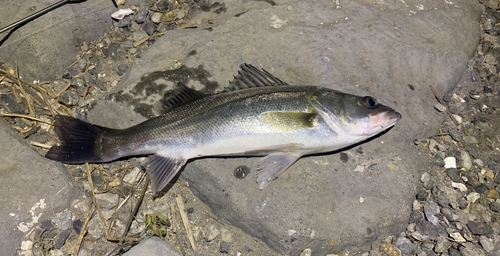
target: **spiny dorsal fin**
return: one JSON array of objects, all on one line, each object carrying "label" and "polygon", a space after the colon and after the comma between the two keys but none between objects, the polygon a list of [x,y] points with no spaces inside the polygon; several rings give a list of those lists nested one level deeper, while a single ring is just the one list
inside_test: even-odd
[{"label": "spiny dorsal fin", "polygon": [[206,96],[204,93],[195,90],[188,87],[184,84],[182,82],[178,82],[175,88],[165,93],[162,100],[164,111],[165,113],[177,107],[202,98]]},{"label": "spiny dorsal fin", "polygon": [[275,77],[268,72],[263,69],[259,69],[249,64],[244,64],[240,65],[240,70],[234,80],[230,81],[229,86],[224,91],[231,91],[240,89],[244,89],[256,87],[277,86],[288,85],[288,84]]}]

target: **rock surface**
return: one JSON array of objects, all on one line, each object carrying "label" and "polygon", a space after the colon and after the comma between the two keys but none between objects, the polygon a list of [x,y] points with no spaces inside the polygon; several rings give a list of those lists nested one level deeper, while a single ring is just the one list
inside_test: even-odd
[{"label": "rock surface", "polygon": [[[44,15],[12,32],[9,38],[3,39],[9,32],[2,33],[0,41],[0,57],[14,65],[18,62],[21,73],[28,81],[36,80],[50,80],[63,75],[63,71],[74,62],[74,58],[79,52],[82,42],[87,42],[96,39],[109,30],[112,25],[111,15],[116,9],[111,1],[92,2],[88,1],[82,1],[77,4],[67,4]],[[53,4],[52,0],[42,0],[34,2],[22,1],[10,1],[2,0],[0,12],[0,29]],[[128,0],[132,3],[144,3],[144,0]]]},{"label": "rock surface", "polygon": [[0,251],[0,255],[14,255],[18,246],[25,234],[44,220],[48,220],[69,207],[73,200],[77,198],[81,192],[73,179],[62,164],[46,159],[27,144],[16,132],[6,125],[4,121],[0,121],[0,163],[0,184],[1,204],[0,213]]},{"label": "rock surface", "polygon": [[126,253],[125,252],[124,256],[140,256],[144,255],[153,256],[181,256],[181,254],[173,248],[170,244],[158,237],[155,236],[148,239],[142,241]]},{"label": "rock surface", "polygon": [[[236,73],[239,64],[246,62],[265,69],[290,84],[320,85],[351,93],[374,96],[382,103],[393,107],[403,114],[403,119],[389,132],[363,145],[363,154],[357,153],[353,149],[346,151],[347,158],[332,154],[302,158],[261,192],[255,182],[258,158],[208,158],[190,162],[181,175],[198,197],[209,204],[218,217],[265,241],[272,248],[281,253],[288,253],[308,247],[315,253],[321,254],[340,251],[348,247],[367,245],[378,238],[404,230],[414,197],[417,170],[424,162],[407,146],[415,138],[426,137],[436,132],[443,119],[443,113],[432,111],[436,100],[427,85],[431,84],[442,94],[450,92],[460,79],[466,67],[467,59],[475,50],[478,38],[478,5],[474,2],[461,0],[451,3],[429,1],[422,5],[417,1],[406,1],[407,6],[399,1],[359,1],[341,2],[321,1],[312,3],[301,1],[254,2],[226,1],[224,10],[203,12],[193,18],[198,24],[198,29],[175,30],[158,40],[124,75],[117,88],[110,94],[94,98],[78,113],[80,117],[97,124],[118,128],[124,128],[160,114],[157,103],[164,93],[178,81],[208,92],[220,91]],[[233,175],[234,169],[243,164],[252,170],[246,179],[236,179]],[[359,166],[365,166],[362,172],[352,172]],[[288,230],[296,230],[295,235],[289,236]]]}]

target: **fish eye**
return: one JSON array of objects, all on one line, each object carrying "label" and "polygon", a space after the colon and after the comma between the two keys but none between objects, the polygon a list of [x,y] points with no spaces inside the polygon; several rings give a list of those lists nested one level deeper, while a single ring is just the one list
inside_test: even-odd
[{"label": "fish eye", "polygon": [[364,96],[362,100],[366,107],[370,109],[373,109],[378,107],[378,103],[377,102],[374,98],[369,96]]}]

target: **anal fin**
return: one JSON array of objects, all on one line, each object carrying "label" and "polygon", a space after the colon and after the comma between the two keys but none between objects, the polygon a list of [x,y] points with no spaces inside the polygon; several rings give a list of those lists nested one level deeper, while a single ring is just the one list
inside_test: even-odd
[{"label": "anal fin", "polygon": [[276,178],[276,177],[287,169],[301,157],[302,155],[296,152],[274,152],[262,158],[258,166],[258,171],[259,171],[257,180],[259,184],[259,188],[262,189],[266,187],[270,181]]},{"label": "anal fin", "polygon": [[179,171],[183,167],[187,161],[187,159],[177,158],[173,158],[165,157],[157,155],[153,155],[149,157],[148,161],[145,166],[146,169],[149,174],[151,181],[151,187],[154,195],[158,191],[162,190],[175,176]]}]

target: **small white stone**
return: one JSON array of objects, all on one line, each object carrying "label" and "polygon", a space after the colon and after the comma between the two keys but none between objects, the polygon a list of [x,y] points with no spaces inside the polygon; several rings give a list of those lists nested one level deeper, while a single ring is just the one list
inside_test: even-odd
[{"label": "small white stone", "polygon": [[480,198],[480,194],[476,192],[472,192],[466,196],[467,200],[468,201],[472,203],[473,203],[478,199]]},{"label": "small white stone", "polygon": [[422,174],[421,177],[421,182],[426,183],[430,181],[430,175],[426,172]]},{"label": "small white stone", "polygon": [[451,238],[452,237],[455,241],[455,242],[462,243],[466,242],[466,241],[463,237],[459,232],[454,232],[456,233],[451,233],[449,234]]},{"label": "small white stone", "polygon": [[141,171],[140,170],[138,167],[134,167],[131,171],[124,176],[123,181],[129,183],[129,184],[133,184],[139,179]]},{"label": "small white stone", "polygon": [[415,210],[420,210],[421,206],[420,202],[418,200],[414,200],[413,202],[413,206],[412,209]]},{"label": "small white stone", "polygon": [[26,251],[31,249],[33,245],[33,242],[29,241],[22,241],[21,246],[21,250]]},{"label": "small white stone", "polygon": [[441,104],[438,103],[434,105],[434,107],[437,111],[442,112],[446,111],[446,107]]},{"label": "small white stone", "polygon": [[491,239],[489,239],[485,236],[483,235],[479,237],[479,242],[483,248],[486,252],[490,252],[494,249],[494,245]]},{"label": "small white stone", "polygon": [[359,199],[360,204],[361,202],[362,204],[365,200],[365,198],[361,197]]},{"label": "small white stone", "polygon": [[291,236],[295,234],[296,233],[298,232],[294,230],[289,229],[291,230],[288,230],[288,236]]},{"label": "small white stone", "polygon": [[129,15],[134,13],[134,11],[129,8],[125,9],[121,9],[111,14],[111,17],[118,20],[122,19]]},{"label": "small white stone", "polygon": [[456,94],[453,94],[452,97],[452,99],[460,103],[465,103],[466,101],[462,98]]},{"label": "small white stone", "polygon": [[453,115],[453,116],[458,123],[459,124],[463,123],[462,122],[462,117],[458,115],[454,114]]},{"label": "small white stone", "polygon": [[456,161],[455,157],[446,157],[444,160],[445,164],[444,168],[454,168],[458,167],[456,165]]},{"label": "small white stone", "polygon": [[458,183],[452,182],[452,187],[457,188],[462,192],[468,191],[467,190],[467,186],[466,188],[465,184],[461,183]]},{"label": "small white stone", "polygon": [[159,12],[154,12],[152,16],[151,15],[151,20],[155,23],[157,24],[160,23],[163,16],[163,14]]},{"label": "small white stone", "polygon": [[364,170],[364,166],[359,165],[352,171],[357,172],[363,172]]}]

